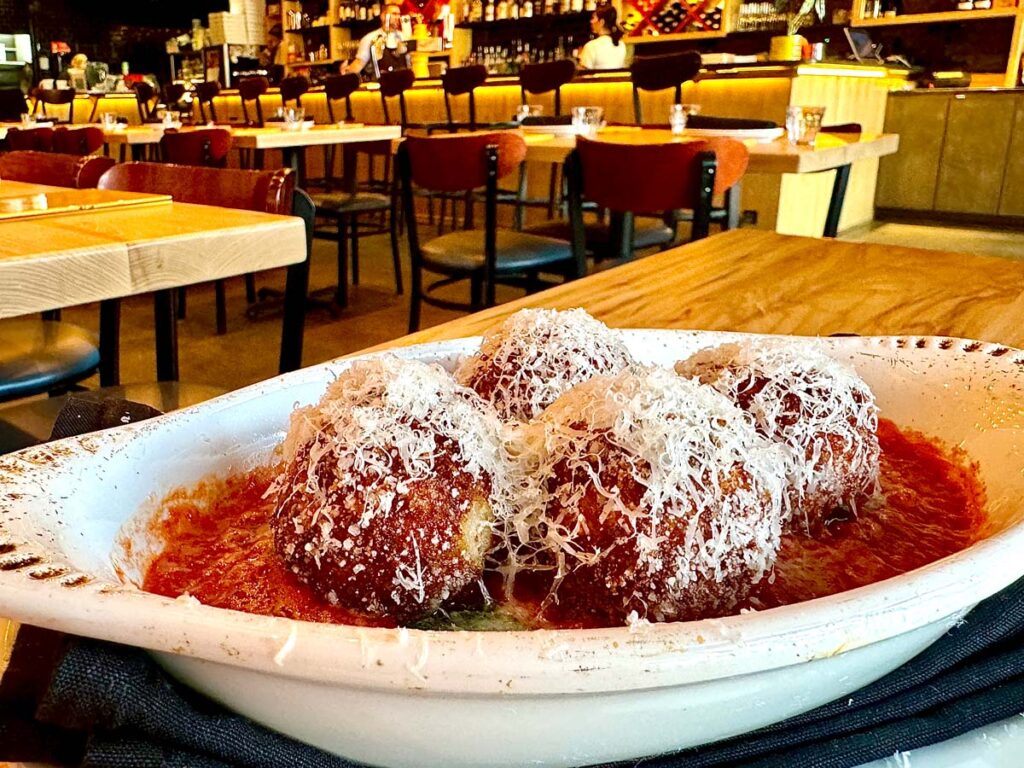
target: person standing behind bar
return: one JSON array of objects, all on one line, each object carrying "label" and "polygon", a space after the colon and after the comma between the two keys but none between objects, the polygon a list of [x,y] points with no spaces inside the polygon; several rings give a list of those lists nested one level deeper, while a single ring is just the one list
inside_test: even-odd
[{"label": "person standing behind bar", "polygon": [[622,69],[625,65],[626,47],[621,41],[624,32],[617,22],[617,11],[610,2],[598,7],[594,12],[590,22],[591,30],[597,37],[586,44],[580,52],[580,64],[582,68],[592,70]]},{"label": "person standing behind bar", "polygon": [[360,74],[373,59],[374,65],[373,77],[378,77],[383,72],[408,68],[407,47],[401,37],[401,7],[394,3],[384,5],[380,18],[381,28],[369,33],[361,38],[355,57],[343,70],[343,73],[351,73]]}]

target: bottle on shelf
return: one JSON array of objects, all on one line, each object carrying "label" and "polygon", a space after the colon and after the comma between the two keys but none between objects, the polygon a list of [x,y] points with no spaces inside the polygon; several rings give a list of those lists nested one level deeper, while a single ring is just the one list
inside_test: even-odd
[{"label": "bottle on shelf", "polygon": [[524,0],[522,5],[521,14],[520,14],[522,18],[532,18],[534,15],[534,0]]},{"label": "bottle on shelf", "polygon": [[597,6],[597,0],[585,0],[584,10],[588,12],[592,12],[596,10]]},{"label": "bottle on shelf", "polygon": [[495,11],[495,20],[507,20],[509,15],[508,10],[508,0],[497,0]]},{"label": "bottle on shelf", "polygon": [[493,22],[495,19],[495,9],[494,0],[487,0],[484,7],[483,20],[486,22]]}]

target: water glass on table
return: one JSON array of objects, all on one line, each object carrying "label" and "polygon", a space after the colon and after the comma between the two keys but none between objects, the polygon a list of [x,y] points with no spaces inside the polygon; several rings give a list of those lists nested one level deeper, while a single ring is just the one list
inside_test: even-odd
[{"label": "water glass on table", "polygon": [[305,108],[287,107],[282,110],[286,130],[297,130],[301,128],[304,122],[305,116]]},{"label": "water glass on table", "polygon": [[787,106],[786,128],[789,142],[795,145],[813,145],[822,124],[825,107]]},{"label": "water glass on table", "polygon": [[20,118],[20,123],[22,128],[31,128],[35,126],[36,122],[35,118],[32,114],[28,113],[21,113]]},{"label": "water glass on table", "polygon": [[589,137],[593,137],[604,124],[603,118],[604,112],[603,108],[599,107],[574,107],[572,110],[572,124],[576,134]]},{"label": "water glass on table", "polygon": [[670,108],[669,119],[669,123],[671,131],[674,135],[679,135],[683,134],[687,126],[689,119],[700,112],[700,104],[673,104]]},{"label": "water glass on table", "polygon": [[542,105],[537,105],[523,104],[516,110],[515,119],[517,122],[521,123],[528,118],[536,118],[542,116],[543,112],[543,109]]},{"label": "water glass on table", "polygon": [[103,112],[100,117],[101,125],[104,131],[111,131],[116,129],[118,125],[118,119],[116,115],[108,112]]}]

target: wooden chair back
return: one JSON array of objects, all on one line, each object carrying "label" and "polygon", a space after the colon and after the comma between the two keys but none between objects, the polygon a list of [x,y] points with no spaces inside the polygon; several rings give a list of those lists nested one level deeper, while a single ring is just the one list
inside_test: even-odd
[{"label": "wooden chair back", "polygon": [[102,148],[105,142],[103,130],[97,126],[87,126],[78,128],[59,127],[54,130],[52,141],[52,151],[60,153],[78,155],[90,155]]},{"label": "wooden chair back", "polygon": [[446,134],[431,136],[408,136],[403,143],[407,145],[410,164],[410,179],[417,187],[436,192],[461,192],[482,188],[488,183],[488,171],[485,149],[490,146],[497,147],[497,178],[501,179],[516,170],[525,159],[526,145],[522,136],[513,132],[491,132],[474,134]]},{"label": "wooden chair back", "polygon": [[158,95],[156,90],[150,83],[143,81],[135,82],[132,87],[135,93],[137,110],[139,116],[140,122],[145,123],[151,122],[156,118],[154,113],[158,99]]},{"label": "wooden chair back", "polygon": [[232,141],[231,132],[222,128],[214,128],[183,132],[169,131],[165,132],[160,142],[162,158],[167,163],[182,165],[225,168]]},{"label": "wooden chair back", "polygon": [[140,162],[117,164],[105,173],[99,181],[99,188],[124,190],[169,195],[176,201],[180,202],[240,209],[287,215],[291,212],[293,192],[295,187],[295,173],[289,169],[256,171]]},{"label": "wooden chair back", "polygon": [[283,107],[288,107],[290,101],[294,101],[295,107],[301,108],[301,104],[302,96],[310,89],[310,82],[308,78],[303,75],[294,75],[281,80],[279,84],[279,89]]},{"label": "wooden chair back", "polygon": [[393,123],[389,110],[389,98],[398,98],[400,112],[400,124],[404,130],[408,125],[408,120],[405,93],[414,84],[415,76],[411,69],[403,69],[382,73],[379,82],[380,92],[385,122],[389,124]]},{"label": "wooden chair back", "polygon": [[66,122],[70,123],[74,122],[74,104],[76,93],[73,88],[57,89],[50,89],[36,88],[35,93],[36,103],[32,114],[37,114],[41,111],[41,115],[50,117],[47,106],[68,106],[68,114]]},{"label": "wooden chair back", "polygon": [[521,99],[523,104],[527,104],[527,94],[539,95],[554,92],[554,112],[556,116],[561,115],[561,87],[571,81],[575,75],[577,65],[570,59],[563,59],[554,61],[525,65],[520,72]]},{"label": "wooden chair back", "polygon": [[76,188],[95,188],[103,174],[116,164],[112,158],[94,155],[84,156],[29,151],[4,153],[0,154],[0,178],[39,184]]},{"label": "wooden chair back", "polygon": [[195,89],[195,94],[199,109],[201,122],[206,123],[211,121],[216,122],[217,118],[214,100],[220,93],[220,85],[216,80],[196,84]]},{"label": "wooden chair back", "polygon": [[441,76],[447,120],[450,127],[454,127],[455,122],[452,110],[452,97],[468,94],[469,126],[471,130],[476,127],[475,90],[485,82],[488,74],[485,65],[471,65],[462,67],[450,68]]},{"label": "wooden chair back", "polygon": [[630,67],[635,121],[638,126],[643,124],[643,113],[640,95],[641,91],[657,91],[674,88],[674,104],[682,104],[682,85],[695,77],[701,68],[700,54],[694,50],[670,54],[636,58]]},{"label": "wooden chair back", "polygon": [[24,151],[51,152],[54,148],[53,143],[54,129],[49,127],[27,128],[11,128],[7,130],[6,143],[7,149],[11,151]]},{"label": "wooden chair back", "polygon": [[269,82],[266,77],[258,76],[241,79],[238,84],[238,89],[245,122],[250,126],[261,127],[265,124],[260,97],[266,93],[269,87]]},{"label": "wooden chair back", "polygon": [[339,121],[334,104],[339,101],[344,100],[345,104],[344,120],[350,121],[354,119],[352,110],[351,95],[359,88],[361,81],[357,74],[350,73],[341,75],[336,75],[325,78],[323,83],[329,119],[332,124]]},{"label": "wooden chair back", "polygon": [[163,101],[169,109],[175,109],[180,111],[181,102],[186,92],[186,86],[182,83],[168,83],[163,90]]}]

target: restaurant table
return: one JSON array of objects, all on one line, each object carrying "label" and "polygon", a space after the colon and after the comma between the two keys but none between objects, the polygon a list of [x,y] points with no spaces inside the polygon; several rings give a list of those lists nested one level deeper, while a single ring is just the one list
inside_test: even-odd
[{"label": "restaurant table", "polygon": [[[506,316],[525,307],[568,308],[581,307],[613,327],[668,328],[816,335],[854,333],[863,335],[912,334],[957,336],[1024,346],[1024,262],[940,251],[785,236],[761,230],[739,229],[669,250],[376,346],[376,350],[480,334]],[[1004,721],[948,742],[913,752],[913,768],[950,768],[969,764],[974,768],[1007,768],[1020,765],[1016,758],[1024,743],[1024,722]],[[870,768],[893,768],[909,764],[898,755],[891,761],[879,761]]]},{"label": "restaurant table", "polygon": [[143,193],[128,191],[90,188],[78,189],[7,180],[0,182],[0,222],[29,217],[48,216],[66,213],[141,205],[159,205],[171,202],[170,195]]},{"label": "restaurant table", "polygon": [[[289,266],[281,366],[285,371],[299,366],[293,349],[300,348],[305,307],[305,291],[291,290],[291,283],[303,283],[308,277],[305,226],[300,218],[161,200],[161,205],[135,205],[21,219],[0,222],[0,319],[151,292],[155,293],[157,377],[161,382],[178,379],[177,339],[171,290],[175,288],[282,266]],[[101,374],[108,373],[117,360],[101,361]]]},{"label": "restaurant table", "polygon": [[[299,172],[301,167],[302,151],[305,147],[393,140],[401,136],[401,126],[352,124],[348,125],[318,125],[302,130],[286,130],[279,124],[258,128],[217,124],[215,127],[228,129],[232,135],[233,148],[256,150],[277,149],[282,151],[284,166]],[[140,159],[142,149],[146,146],[158,144],[165,130],[161,123],[143,126],[129,126],[122,129],[104,132],[107,145],[131,147],[134,159]],[[191,130],[187,127],[180,130]]]},{"label": "restaurant table", "polygon": [[[803,174],[835,170],[836,174],[823,231],[825,237],[836,237],[852,163],[859,160],[879,157],[895,153],[899,146],[899,136],[894,134],[834,134],[820,133],[814,145],[802,146],[793,145],[784,137],[770,142],[744,141],[750,154],[747,173],[781,174],[786,173]],[[575,146],[575,134],[555,134],[531,131],[524,134],[527,145],[527,161],[561,163]],[[599,134],[598,139],[617,143],[638,144],[664,143],[699,140],[699,138],[685,135],[677,135],[666,129],[644,129],[628,126],[604,128]]]}]

